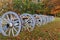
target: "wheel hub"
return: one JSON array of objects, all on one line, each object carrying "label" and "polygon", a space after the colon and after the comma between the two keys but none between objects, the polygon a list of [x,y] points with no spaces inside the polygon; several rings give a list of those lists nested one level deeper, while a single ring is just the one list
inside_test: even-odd
[{"label": "wheel hub", "polygon": [[7,28],[12,28],[13,26],[13,24],[12,23],[8,23],[7,26]]},{"label": "wheel hub", "polygon": [[9,23],[9,26],[12,27],[14,25],[11,23]]}]

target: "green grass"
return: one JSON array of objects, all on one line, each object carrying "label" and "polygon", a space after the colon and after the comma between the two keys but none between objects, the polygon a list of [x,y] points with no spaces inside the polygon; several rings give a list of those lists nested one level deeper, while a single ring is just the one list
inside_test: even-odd
[{"label": "green grass", "polygon": [[16,37],[6,37],[2,35],[0,35],[0,40],[60,40],[60,18],[54,18],[56,19],[52,22],[42,26],[38,27],[36,26],[32,32],[24,31],[20,32],[20,34]]}]

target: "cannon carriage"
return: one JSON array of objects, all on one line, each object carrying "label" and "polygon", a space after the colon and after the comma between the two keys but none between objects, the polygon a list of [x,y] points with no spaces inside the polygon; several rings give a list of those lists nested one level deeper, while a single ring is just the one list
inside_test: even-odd
[{"label": "cannon carriage", "polygon": [[27,13],[24,13],[18,16],[18,14],[14,12],[10,11],[5,13],[4,13],[0,19],[0,33],[1,33],[5,36],[13,36],[14,37],[18,35],[21,31],[22,30],[28,30],[29,32],[33,31],[33,30],[35,27],[35,25],[40,25],[38,26],[44,25],[54,20],[54,17],[52,16],[40,15],[36,14],[32,15]]}]

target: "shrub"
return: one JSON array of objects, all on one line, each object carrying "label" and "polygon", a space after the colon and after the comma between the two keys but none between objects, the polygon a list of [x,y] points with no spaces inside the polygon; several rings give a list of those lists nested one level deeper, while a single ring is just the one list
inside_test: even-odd
[{"label": "shrub", "polygon": [[14,0],[13,2],[14,6],[13,4],[14,11],[15,9],[20,11],[20,13],[28,13],[32,14],[36,13],[36,10],[40,10],[40,12],[37,12],[40,13],[41,12],[42,13],[44,12],[41,10],[44,10],[44,4],[43,3],[39,3],[37,4],[27,0],[28,1],[22,2],[22,0]]}]

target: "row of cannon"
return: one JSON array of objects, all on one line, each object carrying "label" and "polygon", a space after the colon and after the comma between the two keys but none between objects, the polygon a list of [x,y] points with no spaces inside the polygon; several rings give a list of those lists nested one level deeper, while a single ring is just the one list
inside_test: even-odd
[{"label": "row of cannon", "polygon": [[11,36],[15,37],[16,36],[23,30],[24,32],[24,30],[28,30],[29,32],[34,31],[32,30],[36,27],[34,26],[38,26],[41,27],[39,26],[44,25],[50,22],[54,21],[55,17],[54,19],[54,16],[41,15],[36,14],[32,15],[27,13],[22,13],[24,14],[18,15],[17,13],[10,11],[5,13],[1,16],[3,17],[0,17],[0,32],[1,34],[2,32],[3,36]]}]

